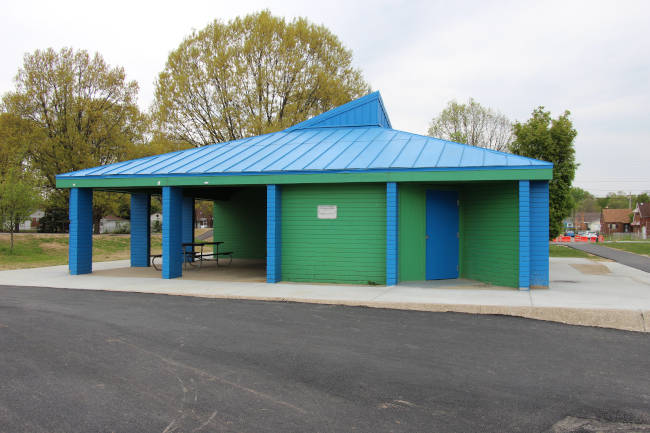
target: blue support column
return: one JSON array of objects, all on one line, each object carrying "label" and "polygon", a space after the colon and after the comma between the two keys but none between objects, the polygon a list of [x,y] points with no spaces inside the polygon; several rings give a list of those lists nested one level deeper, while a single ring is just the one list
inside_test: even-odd
[{"label": "blue support column", "polygon": [[162,273],[162,278],[169,279],[182,276],[182,205],[183,199],[181,187],[170,187],[164,186],[162,190],[163,233],[162,246],[162,258],[163,262]]},{"label": "blue support column", "polygon": [[531,226],[530,221],[530,180],[520,180],[519,183],[519,286],[520,290],[529,290],[530,286],[530,230]]},{"label": "blue support column", "polygon": [[130,247],[131,267],[149,267],[150,245],[150,194],[146,193],[133,193],[131,197],[130,222],[131,243]]},{"label": "blue support column", "polygon": [[[194,242],[194,198],[192,197],[184,196],[182,203],[182,242],[187,243]],[[185,251],[189,252],[193,251],[193,247],[189,246],[185,247]],[[192,257],[186,256],[183,258],[188,261],[192,261]]]},{"label": "blue support column", "polygon": [[398,190],[396,182],[388,182],[386,192],[387,211],[386,216],[387,241],[386,246],[386,286],[396,285],[398,282],[398,207]]},{"label": "blue support column", "polygon": [[530,239],[530,287],[549,287],[549,182],[545,181],[530,181],[530,214],[531,218]]},{"label": "blue support column", "polygon": [[69,216],[70,220],[69,231],[69,270],[70,274],[75,275],[90,273],[92,272],[92,233],[93,229],[92,208],[93,190],[86,188],[71,188],[69,204]]},{"label": "blue support column", "polygon": [[267,283],[276,283],[281,281],[281,193],[280,186],[276,185],[267,185]]}]

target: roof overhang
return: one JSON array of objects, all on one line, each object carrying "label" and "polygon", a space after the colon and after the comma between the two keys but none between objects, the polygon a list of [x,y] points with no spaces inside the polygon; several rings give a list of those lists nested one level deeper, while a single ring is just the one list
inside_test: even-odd
[{"label": "roof overhang", "polygon": [[390,182],[456,182],[522,180],[551,180],[553,172],[552,168],[523,167],[519,168],[507,167],[509,168],[481,168],[418,170],[341,171],[337,172],[293,173],[227,174],[195,175],[173,175],[159,176],[145,175],[105,176],[57,177],[56,184],[57,188],[155,188],[165,186],[218,186],[241,185],[291,184],[314,183],[367,183]]}]

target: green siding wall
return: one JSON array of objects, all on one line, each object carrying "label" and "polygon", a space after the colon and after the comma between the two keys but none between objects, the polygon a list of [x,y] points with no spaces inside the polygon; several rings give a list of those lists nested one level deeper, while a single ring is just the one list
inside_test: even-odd
[{"label": "green siding wall", "polygon": [[426,189],[455,190],[459,191],[460,206],[459,217],[459,258],[460,276],[497,285],[517,287],[518,279],[518,199],[516,182],[479,182],[447,185],[439,184],[399,184],[399,281],[421,281],[426,279]]},{"label": "green siding wall", "polygon": [[262,259],[266,257],[266,192],[265,188],[256,187],[243,189],[233,193],[229,200],[218,200],[214,202],[214,240],[225,242],[219,246],[220,251],[233,251],[233,258]]},{"label": "green siding wall", "polygon": [[465,186],[461,193],[461,249],[460,272],[461,277],[478,280],[492,284],[513,287],[518,287],[519,256],[518,197],[517,182],[485,182]]},{"label": "green siding wall", "polygon": [[[386,242],[386,185],[381,184],[358,184],[336,185],[329,184],[307,185],[287,185],[282,187],[282,280],[300,282],[369,283],[385,284]],[[317,205],[337,205],[338,219],[317,219]]]},{"label": "green siding wall", "polygon": [[425,264],[426,242],[425,236],[426,228],[426,186],[419,184],[398,184],[399,200],[399,231],[398,235],[399,249],[399,281],[420,281],[425,280]]}]

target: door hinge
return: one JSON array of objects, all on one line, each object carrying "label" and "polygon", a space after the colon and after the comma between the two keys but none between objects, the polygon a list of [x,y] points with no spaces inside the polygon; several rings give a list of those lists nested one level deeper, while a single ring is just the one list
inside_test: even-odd
[{"label": "door hinge", "polygon": [[459,207],[460,203],[458,198],[457,203],[457,207]]},{"label": "door hinge", "polygon": [[459,239],[460,238],[459,233],[458,231],[457,233],[457,238]]},{"label": "door hinge", "polygon": [[456,267],[457,273],[459,270],[459,265],[457,265]]}]

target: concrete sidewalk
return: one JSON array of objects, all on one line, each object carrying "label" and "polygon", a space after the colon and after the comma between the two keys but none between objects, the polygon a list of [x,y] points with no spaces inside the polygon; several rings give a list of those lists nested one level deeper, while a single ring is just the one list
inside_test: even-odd
[{"label": "concrete sidewalk", "polygon": [[447,311],[486,314],[501,314],[581,325],[606,327],[645,332],[650,331],[650,274],[617,263],[571,258],[551,258],[551,288],[526,292],[464,280],[404,283],[394,287],[376,286],[285,283],[271,284],[260,282],[193,280],[186,276],[182,279],[164,280],[160,278],[121,276],[116,272],[100,272],[121,269],[128,270],[129,261],[93,263],[93,269],[99,273],[77,276],[69,276],[67,266],[61,266],[5,271],[0,272],[0,284],[7,286],[36,286],[92,290],[99,290],[221,298],[246,299],[334,304],[427,311]]},{"label": "concrete sidewalk", "polygon": [[650,273],[650,257],[637,254],[614,248],[607,247],[606,245],[601,244],[581,243],[573,242],[560,244],[563,245],[617,262],[625,265],[631,267]]}]

